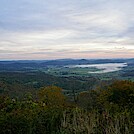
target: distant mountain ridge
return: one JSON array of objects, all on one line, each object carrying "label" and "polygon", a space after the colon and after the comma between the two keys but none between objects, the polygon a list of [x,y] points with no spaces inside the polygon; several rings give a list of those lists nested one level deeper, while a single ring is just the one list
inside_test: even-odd
[{"label": "distant mountain ridge", "polygon": [[134,64],[134,59],[59,59],[55,60],[24,60],[20,61],[22,60],[8,61],[0,61],[0,70],[10,70],[12,71],[17,69],[18,70],[22,70],[26,68],[31,68],[35,69],[36,68],[40,68],[50,66],[60,66],[73,65],[90,64],[97,64],[114,63],[123,63],[125,62],[129,64]]}]

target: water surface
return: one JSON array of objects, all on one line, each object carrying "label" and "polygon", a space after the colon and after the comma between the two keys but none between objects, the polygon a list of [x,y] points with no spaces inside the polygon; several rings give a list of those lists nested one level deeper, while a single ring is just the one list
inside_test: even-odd
[{"label": "water surface", "polygon": [[90,71],[87,73],[105,73],[118,71],[122,69],[122,68],[127,66],[127,63],[107,63],[103,64],[92,64],[88,65],[90,64],[84,65],[71,65],[67,67],[72,68],[94,68],[92,67],[99,69],[99,71]]}]

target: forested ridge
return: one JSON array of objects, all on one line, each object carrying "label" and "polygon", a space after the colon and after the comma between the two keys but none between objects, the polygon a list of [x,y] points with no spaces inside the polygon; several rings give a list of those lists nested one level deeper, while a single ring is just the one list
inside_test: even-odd
[{"label": "forested ridge", "polygon": [[7,94],[12,97],[16,97],[16,96],[20,98],[24,96],[27,92],[29,92],[33,94],[36,94],[36,90],[37,92],[39,88],[49,86],[57,86],[63,89],[65,95],[72,95],[73,91],[75,90],[76,94],[78,92],[85,91],[91,89],[99,83],[99,79],[94,77],[58,77],[54,76],[41,72],[0,72],[0,93],[3,94]]},{"label": "forested ridge", "polygon": [[6,94],[1,94],[0,99],[0,133],[3,134],[133,134],[134,132],[134,88],[134,82],[130,81],[119,81],[117,80],[110,83],[111,84],[106,84],[102,83],[103,86],[97,85],[94,89],[80,92],[76,94],[75,91],[71,100],[67,95],[63,94],[63,89],[54,85],[52,86],[46,86],[36,89],[35,95],[30,92],[25,92],[25,94],[19,98],[20,97],[16,96],[8,95],[7,91]]}]

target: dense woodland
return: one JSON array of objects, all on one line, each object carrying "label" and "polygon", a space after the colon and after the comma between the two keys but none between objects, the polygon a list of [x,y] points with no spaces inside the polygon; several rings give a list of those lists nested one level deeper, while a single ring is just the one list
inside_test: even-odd
[{"label": "dense woodland", "polygon": [[58,77],[54,76],[41,72],[0,72],[0,93],[3,94],[7,94],[12,97],[16,97],[23,98],[26,93],[29,92],[33,94],[36,94],[36,90],[37,92],[39,88],[49,86],[57,86],[63,89],[64,94],[71,97],[74,92],[77,93],[82,91],[86,91],[90,89],[95,88],[100,82],[98,78],[92,77]]},{"label": "dense woodland", "polygon": [[[92,89],[86,91],[80,92],[76,94],[75,91],[72,97],[74,99],[70,99],[69,96],[65,95],[62,88],[55,86],[45,86],[40,88],[33,91],[34,93],[30,92],[30,90],[20,97],[14,96],[10,93],[6,92],[3,92],[0,97],[0,133],[3,134],[133,134],[134,132],[134,87],[134,82],[130,81],[114,81],[109,84],[102,83],[103,86],[98,85]],[[1,87],[7,90],[9,85],[11,91],[10,81],[7,86],[4,82],[1,82]],[[15,79],[15,83],[19,79]]]},{"label": "dense woodland", "polygon": [[[134,59],[94,60],[87,60],[83,59],[79,60],[69,60],[39,61],[1,61],[0,64],[0,130],[0,134],[133,134],[134,132],[134,78],[134,67]],[[119,71],[111,73],[90,75],[85,76],[81,75],[77,75],[71,76],[63,74],[62,70],[60,70],[62,75],[59,76],[48,73],[44,70],[49,70],[49,68],[62,68],[62,66],[70,64],[83,64],[110,63],[108,62],[117,63],[127,62],[128,66]]]}]

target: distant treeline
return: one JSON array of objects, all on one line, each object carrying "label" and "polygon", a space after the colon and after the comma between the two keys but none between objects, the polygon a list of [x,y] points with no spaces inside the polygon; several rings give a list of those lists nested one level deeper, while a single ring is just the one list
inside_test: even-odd
[{"label": "distant treeline", "polygon": [[97,64],[114,63],[125,63],[125,62],[129,64],[134,64],[134,59],[76,59],[78,60],[74,59],[63,59],[59,60],[26,60],[22,61],[24,60],[16,61],[0,61],[0,71],[31,71],[36,69],[43,68],[50,66],[62,66],[69,65],[86,64]]}]

